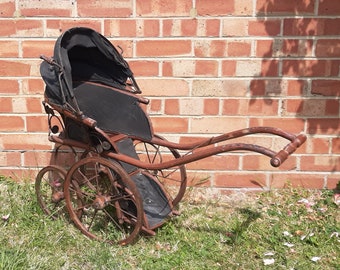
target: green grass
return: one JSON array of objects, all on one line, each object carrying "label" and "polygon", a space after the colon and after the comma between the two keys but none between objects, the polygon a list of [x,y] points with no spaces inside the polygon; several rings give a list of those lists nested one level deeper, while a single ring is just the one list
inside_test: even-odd
[{"label": "green grass", "polygon": [[[62,219],[53,221],[44,215],[37,203],[32,182],[19,184],[1,177],[0,182],[0,228],[0,269],[122,269],[293,269],[340,269],[340,223],[339,206],[334,203],[332,191],[315,191],[299,189],[288,189],[237,196],[225,201],[206,201],[199,203],[188,199],[181,204],[181,215],[171,219],[152,237],[141,236],[135,244],[124,247],[110,245],[87,239],[71,224]],[[273,259],[272,264],[265,266],[266,259]]]}]

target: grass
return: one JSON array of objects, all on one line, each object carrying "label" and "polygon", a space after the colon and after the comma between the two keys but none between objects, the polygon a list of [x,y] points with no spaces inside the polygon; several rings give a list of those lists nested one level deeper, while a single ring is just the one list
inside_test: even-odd
[{"label": "grass", "polygon": [[224,201],[206,201],[198,203],[188,199],[181,204],[181,215],[171,219],[152,237],[141,236],[136,244],[124,247],[112,246],[87,239],[71,224],[62,219],[53,221],[44,215],[36,202],[33,183],[17,183],[0,177],[0,224],[1,228],[0,239],[0,269],[123,269],[294,269],[340,269],[340,222],[339,207],[333,200],[334,192],[326,190],[321,191],[298,189],[286,189],[231,197]]}]

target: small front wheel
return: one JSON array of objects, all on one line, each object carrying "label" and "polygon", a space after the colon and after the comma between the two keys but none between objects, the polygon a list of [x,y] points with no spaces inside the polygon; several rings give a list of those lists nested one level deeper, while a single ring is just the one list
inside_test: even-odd
[{"label": "small front wheel", "polygon": [[37,197],[37,200],[44,213],[51,217],[51,218],[55,219],[64,213],[65,204],[64,199],[63,185],[67,174],[66,170],[59,166],[54,165],[50,165],[40,170],[36,178],[35,183],[35,189]]}]

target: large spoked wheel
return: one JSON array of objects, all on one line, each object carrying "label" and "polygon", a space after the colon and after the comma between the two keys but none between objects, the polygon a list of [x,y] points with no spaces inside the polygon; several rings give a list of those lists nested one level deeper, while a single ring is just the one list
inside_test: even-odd
[{"label": "large spoked wheel", "polygon": [[65,207],[63,187],[67,172],[62,167],[54,165],[50,165],[40,170],[36,178],[35,183],[35,189],[37,197],[37,200],[44,213],[51,217],[51,218],[55,219],[62,215],[65,211]]},{"label": "large spoked wheel", "polygon": [[77,227],[87,236],[92,239],[108,242],[112,244],[117,243],[123,245],[127,244],[133,241],[140,232],[143,222],[143,209],[141,197],[134,183],[126,172],[118,163],[99,157],[88,157],[81,160],[72,166],[69,171],[66,178],[64,187],[66,204],[70,217]]},{"label": "large spoked wheel", "polygon": [[[186,170],[184,165],[180,165],[171,168],[160,170],[149,171],[149,173],[156,177],[163,186],[165,190],[172,199],[172,204],[175,208],[183,197],[185,193],[187,185],[187,177]],[[135,148],[140,160],[146,162],[154,164],[161,163],[165,161],[170,160],[174,158],[178,158],[181,156],[177,150],[162,146],[146,142],[136,140],[134,142]],[[164,140],[165,139],[157,135],[154,136]]]}]

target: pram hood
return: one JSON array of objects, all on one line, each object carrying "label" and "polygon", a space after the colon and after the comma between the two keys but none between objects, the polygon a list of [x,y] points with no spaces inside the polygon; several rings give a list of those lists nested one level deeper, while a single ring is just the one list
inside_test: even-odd
[{"label": "pram hood", "polygon": [[[48,99],[48,103],[59,106],[74,113],[82,114],[95,120],[98,127],[106,131],[131,135],[141,138],[148,139],[152,138],[152,128],[148,118],[139,105],[138,96],[126,92],[131,91],[131,85],[126,84],[129,80],[136,92],[140,93],[138,86],[134,79],[133,74],[127,63],[113,45],[103,36],[97,32],[91,29],[82,27],[76,27],[65,31],[57,40],[54,49],[54,53],[53,60],[43,61],[40,68],[41,75],[46,84],[45,95]],[[112,87],[117,88],[124,91],[113,90]]]},{"label": "pram hood", "polygon": [[63,105],[71,100],[73,96],[73,81],[79,80],[96,82],[121,89],[125,89],[127,79],[134,77],[127,63],[113,45],[103,36],[97,32],[91,29],[83,27],[76,27],[65,31],[57,40],[54,49],[53,59],[61,68],[55,65],[51,65],[45,61],[41,64],[40,71],[46,85],[45,93],[52,103]]}]

